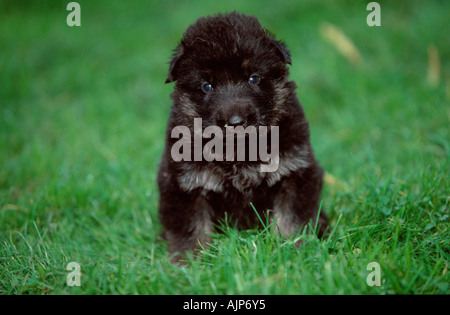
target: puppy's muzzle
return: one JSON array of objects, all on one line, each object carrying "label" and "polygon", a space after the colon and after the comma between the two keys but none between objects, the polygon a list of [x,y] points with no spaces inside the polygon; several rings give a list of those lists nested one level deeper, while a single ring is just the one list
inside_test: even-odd
[{"label": "puppy's muzzle", "polygon": [[229,126],[233,126],[233,127],[237,126],[241,126],[245,124],[247,119],[238,114],[235,114],[228,120],[227,125]]},{"label": "puppy's muzzle", "polygon": [[218,124],[224,126],[224,125],[236,127],[239,126],[245,126],[254,123],[251,118],[255,116],[255,112],[251,103],[252,102],[234,102],[225,104],[219,107],[222,109],[219,114]]}]

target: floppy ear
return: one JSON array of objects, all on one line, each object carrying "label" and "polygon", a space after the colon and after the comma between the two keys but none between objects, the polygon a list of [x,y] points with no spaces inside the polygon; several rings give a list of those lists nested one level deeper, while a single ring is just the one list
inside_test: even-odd
[{"label": "floppy ear", "polygon": [[289,50],[288,50],[283,42],[275,40],[272,36],[271,39],[271,41],[273,45],[277,48],[282,57],[284,62],[290,65],[292,65],[291,61],[290,54]]},{"label": "floppy ear", "polygon": [[183,48],[181,44],[180,44],[174,49],[174,53],[170,62],[169,70],[167,79],[166,79],[165,83],[168,83],[173,82],[177,80],[176,73],[178,62],[183,55]]}]

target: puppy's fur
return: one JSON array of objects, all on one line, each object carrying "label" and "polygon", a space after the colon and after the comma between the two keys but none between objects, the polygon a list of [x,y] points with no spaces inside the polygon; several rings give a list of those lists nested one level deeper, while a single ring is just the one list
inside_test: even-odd
[{"label": "puppy's fur", "polygon": [[[185,31],[182,41],[174,51],[166,83],[176,81],[166,138],[166,144],[158,175],[158,183],[160,191],[160,218],[164,227],[164,235],[175,263],[187,251],[194,249],[207,242],[216,222],[226,216],[234,220],[239,228],[247,228],[258,224],[259,220],[251,206],[251,201],[261,217],[268,214],[272,220],[276,220],[276,231],[287,237],[296,233],[311,220],[317,219],[323,172],[314,157],[310,142],[308,123],[295,93],[296,84],[289,81],[287,64],[291,64],[290,54],[283,43],[277,40],[268,32],[262,28],[256,18],[234,12],[229,14],[200,18]],[[255,162],[238,161],[234,162],[174,161],[171,156],[171,147],[179,139],[171,138],[171,130],[177,126],[187,126],[193,135],[194,118],[202,118],[203,127],[214,125],[222,127],[234,114],[243,117],[242,126],[279,126],[279,146],[280,162],[276,172],[260,172],[261,159]],[[319,236],[326,228],[326,217],[321,213],[319,220]],[[255,75],[260,79],[250,83],[249,78]],[[208,91],[207,83],[212,89]]]}]

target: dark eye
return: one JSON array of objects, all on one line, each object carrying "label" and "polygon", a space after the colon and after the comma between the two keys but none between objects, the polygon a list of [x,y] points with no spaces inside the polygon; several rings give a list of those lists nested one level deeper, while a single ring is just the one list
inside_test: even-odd
[{"label": "dark eye", "polygon": [[210,92],[212,89],[212,85],[207,83],[202,85],[202,90],[205,92]]},{"label": "dark eye", "polygon": [[255,85],[259,83],[260,81],[260,77],[257,75],[254,75],[250,76],[250,77],[248,81],[251,84],[255,84]]}]

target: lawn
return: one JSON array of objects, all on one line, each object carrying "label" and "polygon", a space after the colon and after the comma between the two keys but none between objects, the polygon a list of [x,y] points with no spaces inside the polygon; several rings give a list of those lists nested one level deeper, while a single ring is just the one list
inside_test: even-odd
[{"label": "lawn", "polygon": [[[450,229],[449,204],[450,105],[450,42],[448,37],[450,1],[381,1],[381,26],[368,27],[366,1],[283,1],[276,4],[272,1],[81,1],[81,27],[69,27],[66,23],[68,1],[0,1],[0,294],[449,294]],[[292,55],[291,77],[298,85],[297,92],[311,126],[312,142],[317,157],[327,173],[322,198],[322,209],[331,219],[331,232],[323,241],[305,234],[302,247],[296,248],[291,241],[274,235],[268,229],[238,231],[225,222],[219,228],[222,232],[215,235],[210,248],[186,267],[170,265],[166,243],[158,237],[162,230],[158,217],[158,193],[156,177],[170,105],[171,84],[165,84],[169,59],[185,28],[200,16],[233,10],[257,16],[262,24],[287,43]],[[72,270],[66,270],[70,262],[78,263],[81,271],[80,286],[69,286],[66,280]],[[372,270],[366,267],[372,262],[379,263],[379,286],[368,285]],[[352,48],[345,53],[338,49],[343,42]]]}]

